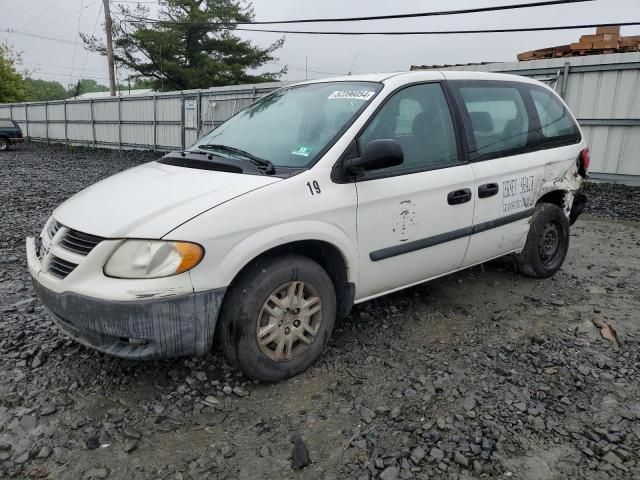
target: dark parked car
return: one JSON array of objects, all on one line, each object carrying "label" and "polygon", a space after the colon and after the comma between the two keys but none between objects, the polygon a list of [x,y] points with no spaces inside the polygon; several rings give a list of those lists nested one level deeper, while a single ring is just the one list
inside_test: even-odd
[{"label": "dark parked car", "polygon": [[9,149],[11,145],[25,142],[20,126],[16,122],[10,119],[0,119],[0,151],[4,151]]}]

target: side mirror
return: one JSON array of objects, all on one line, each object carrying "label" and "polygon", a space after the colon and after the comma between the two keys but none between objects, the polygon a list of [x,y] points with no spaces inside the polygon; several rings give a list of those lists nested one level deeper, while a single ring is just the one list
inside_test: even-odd
[{"label": "side mirror", "polygon": [[401,146],[396,140],[390,139],[377,139],[368,143],[362,156],[357,158],[351,158],[344,161],[344,169],[349,173],[353,175],[360,175],[366,171],[378,170],[400,165],[404,162],[404,154]]}]

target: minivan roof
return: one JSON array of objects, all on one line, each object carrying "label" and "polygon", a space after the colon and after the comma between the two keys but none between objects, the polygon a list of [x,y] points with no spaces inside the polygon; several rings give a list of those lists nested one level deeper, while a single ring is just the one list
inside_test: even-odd
[{"label": "minivan roof", "polygon": [[532,79],[516,75],[497,73],[469,71],[443,70],[413,70],[415,71],[359,74],[332,77],[296,83],[297,85],[335,81],[348,81],[355,82],[359,81],[378,82],[384,83],[393,79],[394,83],[402,81],[402,77],[407,77],[407,80],[412,82],[420,80],[420,77],[424,77],[424,80],[433,80],[434,76],[440,76],[446,79],[457,80],[491,80],[514,81],[525,83],[539,83]]}]

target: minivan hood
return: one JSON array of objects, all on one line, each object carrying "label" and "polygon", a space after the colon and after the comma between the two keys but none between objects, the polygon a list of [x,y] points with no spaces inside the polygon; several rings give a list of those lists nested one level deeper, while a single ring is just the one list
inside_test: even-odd
[{"label": "minivan hood", "polygon": [[120,173],[99,182],[78,193],[66,201],[54,211],[54,218],[63,225],[90,234],[108,238],[134,237],[139,238],[160,238],[181,224],[203,212],[251,191],[281,180],[277,177],[196,169],[151,162]]}]

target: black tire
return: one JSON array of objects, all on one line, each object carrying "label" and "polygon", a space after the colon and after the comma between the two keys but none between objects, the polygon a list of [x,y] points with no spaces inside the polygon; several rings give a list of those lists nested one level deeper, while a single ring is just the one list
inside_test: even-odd
[{"label": "black tire", "polygon": [[555,204],[541,203],[536,206],[536,210],[533,215],[525,247],[517,256],[519,270],[525,275],[536,278],[547,278],[555,274],[563,264],[569,248],[569,221],[563,210]]},{"label": "black tire", "polygon": [[[319,265],[307,257],[296,255],[288,255],[283,257],[259,259],[253,265],[249,266],[233,284],[225,297],[219,318],[217,336],[220,347],[228,362],[239,369],[248,377],[265,382],[276,382],[297,375],[312,365],[325,349],[332,332],[336,316],[336,297],[334,285],[326,271]],[[302,282],[299,299],[304,299],[305,289],[310,288],[319,299],[320,319],[316,324],[317,332],[309,344],[301,342],[291,331],[296,320],[295,309],[290,310],[274,329],[284,332],[285,326],[290,325],[289,334],[294,336],[297,347],[301,349],[301,353],[293,356],[293,347],[288,345],[291,359],[273,359],[267,355],[272,353],[267,346],[260,346],[258,342],[259,323],[268,318],[269,323],[279,321],[270,315],[263,316],[265,307],[267,301],[292,282]],[[288,301],[288,294],[281,301]],[[298,331],[301,321],[297,320]],[[277,341],[268,344],[273,347]]]},{"label": "black tire", "polygon": [[10,143],[8,139],[0,137],[0,151],[6,151],[10,149]]}]

